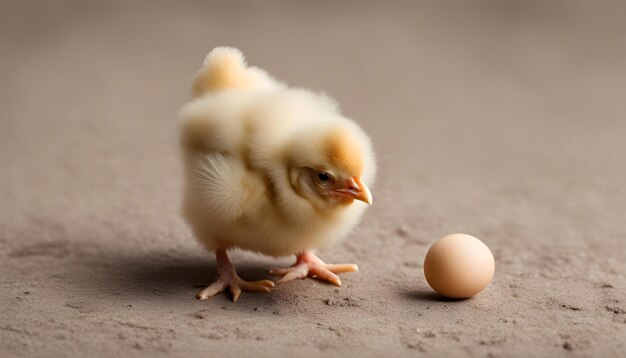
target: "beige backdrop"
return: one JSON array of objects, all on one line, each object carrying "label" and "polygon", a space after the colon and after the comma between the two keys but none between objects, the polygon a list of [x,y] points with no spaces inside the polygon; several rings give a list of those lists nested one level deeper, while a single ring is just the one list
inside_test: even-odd
[{"label": "beige backdrop", "polygon": [[[626,8],[623,3],[555,1],[372,2],[334,1],[297,2],[119,1],[1,1],[0,18],[0,356],[132,356],[136,355],[237,356],[414,356],[418,354],[486,357],[541,355],[621,356],[626,349]],[[372,135],[380,163],[379,181],[373,189],[375,202],[360,228],[342,243],[319,253],[327,261],[359,263],[361,272],[344,275],[341,289],[311,279],[280,286],[269,294],[244,294],[235,305],[224,295],[200,303],[192,295],[215,275],[214,260],[195,243],[178,216],[180,177],[176,142],[176,112],[188,98],[189,81],[208,51],[219,44],[240,47],[250,61],[290,84],[326,91]],[[497,271],[492,285],[478,297],[463,301],[441,301],[426,285],[421,266],[428,246],[438,238],[452,232],[466,232],[481,238],[495,254]],[[238,252],[234,259],[245,278],[263,278],[269,265],[292,263],[293,258],[274,259]]]}]

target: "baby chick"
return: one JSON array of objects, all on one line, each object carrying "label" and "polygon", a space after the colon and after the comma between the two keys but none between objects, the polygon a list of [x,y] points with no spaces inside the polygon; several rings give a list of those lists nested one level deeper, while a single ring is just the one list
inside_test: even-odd
[{"label": "baby chick", "polygon": [[273,256],[297,255],[295,264],[288,268],[272,269],[270,273],[283,276],[277,283],[284,283],[298,278],[313,277],[341,286],[336,273],[358,271],[355,264],[326,264],[311,251],[344,237],[355,225],[372,199],[368,184],[372,184],[376,168],[370,140],[358,125],[340,114],[336,104],[326,96],[303,89],[290,88],[274,79],[261,69],[247,66],[241,52],[235,48],[218,47],[211,51],[194,79],[192,89],[194,100],[182,108],[182,141],[186,177],[183,204],[184,215],[199,242],[216,255],[218,275],[214,282],[196,295],[197,299],[206,299],[229,288],[235,302],[242,290],[268,292],[275,284],[269,280],[247,282],[239,277],[227,254],[229,248],[239,248]]}]

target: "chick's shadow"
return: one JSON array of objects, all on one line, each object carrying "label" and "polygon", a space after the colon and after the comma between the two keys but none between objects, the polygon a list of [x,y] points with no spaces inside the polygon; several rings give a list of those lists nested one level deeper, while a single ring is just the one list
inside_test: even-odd
[{"label": "chick's shadow", "polygon": [[[130,296],[134,299],[152,300],[165,299],[188,299],[196,302],[195,294],[214,280],[217,274],[215,258],[209,255],[193,256],[182,255],[178,257],[148,255],[142,256],[116,255],[104,258],[101,280],[105,281],[110,293],[114,296]],[[235,262],[237,273],[246,280],[273,279],[268,270],[271,266],[280,265],[276,263],[258,262],[243,262]],[[267,295],[257,294],[249,294],[248,300]],[[230,300],[230,293],[220,294]]]}]

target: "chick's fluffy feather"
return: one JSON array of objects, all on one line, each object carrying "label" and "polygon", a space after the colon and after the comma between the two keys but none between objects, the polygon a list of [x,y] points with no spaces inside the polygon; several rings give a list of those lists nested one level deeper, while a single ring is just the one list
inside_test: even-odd
[{"label": "chick's fluffy feather", "polygon": [[322,246],[345,236],[358,221],[367,205],[360,202],[324,206],[311,200],[296,189],[290,170],[295,167],[333,166],[359,176],[364,182],[371,186],[375,172],[375,165],[370,140],[357,124],[339,114],[336,104],[326,96],[303,89],[290,88],[272,78],[260,69],[247,66],[240,51],[230,48],[216,48],[208,55],[203,67],[194,78],[193,93],[196,98],[181,110],[182,138],[186,173],[183,211],[198,240],[209,250],[236,247],[274,256],[294,254]]}]

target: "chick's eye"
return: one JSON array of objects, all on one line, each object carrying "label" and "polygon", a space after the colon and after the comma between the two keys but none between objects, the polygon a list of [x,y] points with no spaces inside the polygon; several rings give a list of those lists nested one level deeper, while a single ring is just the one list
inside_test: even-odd
[{"label": "chick's eye", "polygon": [[331,178],[331,177],[328,173],[324,172],[318,172],[316,175],[318,180],[322,183],[325,183],[330,182]]}]

